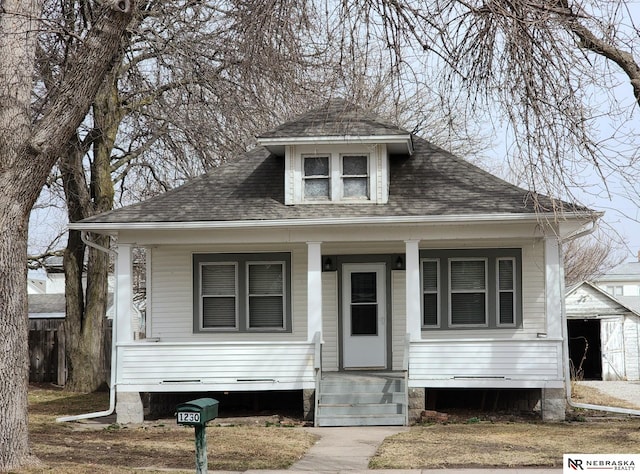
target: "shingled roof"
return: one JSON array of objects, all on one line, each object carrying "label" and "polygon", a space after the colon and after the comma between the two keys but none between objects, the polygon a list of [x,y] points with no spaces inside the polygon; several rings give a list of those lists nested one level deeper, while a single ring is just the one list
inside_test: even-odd
[{"label": "shingled roof", "polygon": [[273,130],[260,135],[257,139],[272,138],[279,138],[333,136],[344,136],[409,135],[409,132],[398,127],[373,114],[367,112],[347,101],[340,99],[332,99],[319,108],[310,111],[298,117],[294,120],[284,123]]},{"label": "shingled roof", "polygon": [[[262,147],[258,147],[235,160],[212,170],[182,186],[146,201],[85,219],[80,224],[114,223],[162,223],[264,220],[343,218],[410,217],[467,215],[534,214],[538,211],[561,208],[565,211],[590,212],[585,208],[577,208],[569,204],[532,193],[502,180],[420,138],[413,137],[413,155],[390,156],[390,182],[388,204],[284,204],[284,160]],[[373,135],[408,134],[404,130],[362,112],[352,106],[331,102],[324,107],[306,114],[297,120],[286,123],[261,137],[289,136],[293,137],[323,134],[357,134]]]}]

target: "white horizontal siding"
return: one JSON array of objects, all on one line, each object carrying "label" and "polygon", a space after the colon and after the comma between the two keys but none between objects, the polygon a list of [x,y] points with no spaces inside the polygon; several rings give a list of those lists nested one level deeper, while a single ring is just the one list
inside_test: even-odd
[{"label": "white horizontal siding", "polygon": [[[306,245],[300,244],[285,247],[272,245],[250,248],[230,245],[222,246],[201,246],[197,247],[179,246],[159,246],[152,249],[151,287],[149,293],[151,313],[147,316],[150,321],[151,332],[147,337],[158,338],[162,341],[170,342],[202,340],[257,340],[305,340],[307,335],[306,300]],[[193,333],[193,318],[192,257],[193,253],[274,252],[291,252],[292,280],[292,333],[263,333],[259,332],[243,333],[228,332],[224,333]]]},{"label": "white horizontal siding", "polygon": [[640,380],[640,318],[631,315],[624,318],[624,346],[625,358],[626,376],[627,380]]},{"label": "white horizontal siding", "polygon": [[392,287],[391,305],[392,311],[392,370],[403,370],[403,365],[405,345],[405,340],[407,332],[406,321],[406,271],[391,271]]},{"label": "white horizontal siding", "polygon": [[120,344],[117,349],[117,358],[118,369],[116,382],[120,391],[195,391],[252,390],[288,390],[314,387],[314,343],[198,343],[182,344],[145,342],[147,343]]},{"label": "white horizontal siding", "polygon": [[562,342],[551,340],[522,341],[508,340],[429,340],[418,342],[412,342],[410,349],[409,377],[411,386],[436,387],[476,386],[488,387],[492,385],[498,387],[509,386],[548,386],[548,382],[561,383],[563,379],[562,360]]},{"label": "white horizontal siding", "polygon": [[338,371],[338,283],[337,272],[322,272],[322,303],[323,333],[322,360],[322,370],[327,371]]}]

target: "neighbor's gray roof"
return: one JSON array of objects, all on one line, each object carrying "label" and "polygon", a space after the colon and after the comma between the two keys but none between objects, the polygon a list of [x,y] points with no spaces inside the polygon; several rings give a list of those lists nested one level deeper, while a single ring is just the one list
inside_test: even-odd
[{"label": "neighbor's gray roof", "polygon": [[[410,156],[391,156],[389,200],[387,204],[316,204],[284,205],[284,160],[260,146],[236,160],[218,167],[178,188],[140,203],[85,219],[80,223],[130,223],[265,220],[333,218],[436,216],[482,214],[535,214],[537,199],[538,210],[552,210],[554,204],[548,197],[538,196],[504,181],[422,139],[413,137],[414,153]],[[304,114],[300,120],[289,122],[264,137],[287,133],[295,136],[306,133],[331,133],[347,123],[351,128],[373,133],[389,134],[393,129],[398,133],[408,133],[367,116],[356,121],[357,114],[351,109],[346,110],[347,120],[342,120],[339,111],[332,115],[328,113],[329,108]],[[565,211],[590,211],[585,208],[576,208],[556,200],[555,206],[562,205]],[[322,129],[321,116],[332,124],[330,130]]]},{"label": "neighbor's gray roof", "polygon": [[640,281],[640,262],[636,261],[631,262],[626,262],[619,265],[608,271],[607,273],[596,279],[597,282],[616,281]]}]

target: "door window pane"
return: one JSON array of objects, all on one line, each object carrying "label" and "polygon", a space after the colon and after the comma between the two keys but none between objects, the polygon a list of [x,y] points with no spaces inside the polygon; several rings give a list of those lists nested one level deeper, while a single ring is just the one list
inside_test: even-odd
[{"label": "door window pane", "polygon": [[375,272],[352,272],[351,277],[351,335],[376,335],[378,331],[377,324],[377,276]]}]

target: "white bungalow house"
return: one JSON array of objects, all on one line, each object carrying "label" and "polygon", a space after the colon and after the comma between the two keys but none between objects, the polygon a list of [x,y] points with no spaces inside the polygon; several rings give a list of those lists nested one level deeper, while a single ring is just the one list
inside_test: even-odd
[{"label": "white bungalow house", "polygon": [[[320,426],[360,424],[407,424],[425,408],[425,393],[437,389],[527,389],[540,399],[544,419],[563,419],[565,402],[565,366],[562,263],[559,243],[591,226],[594,212],[522,190],[435,146],[344,101],[335,100],[259,137],[256,149],[180,187],[149,200],[70,225],[87,233],[109,233],[117,238],[117,310],[114,364],[119,422],[142,419],[139,392],[214,392],[299,390],[305,401],[304,414]],[[147,248],[147,324],[145,340],[134,340],[131,322],[131,249],[138,246]]]}]

